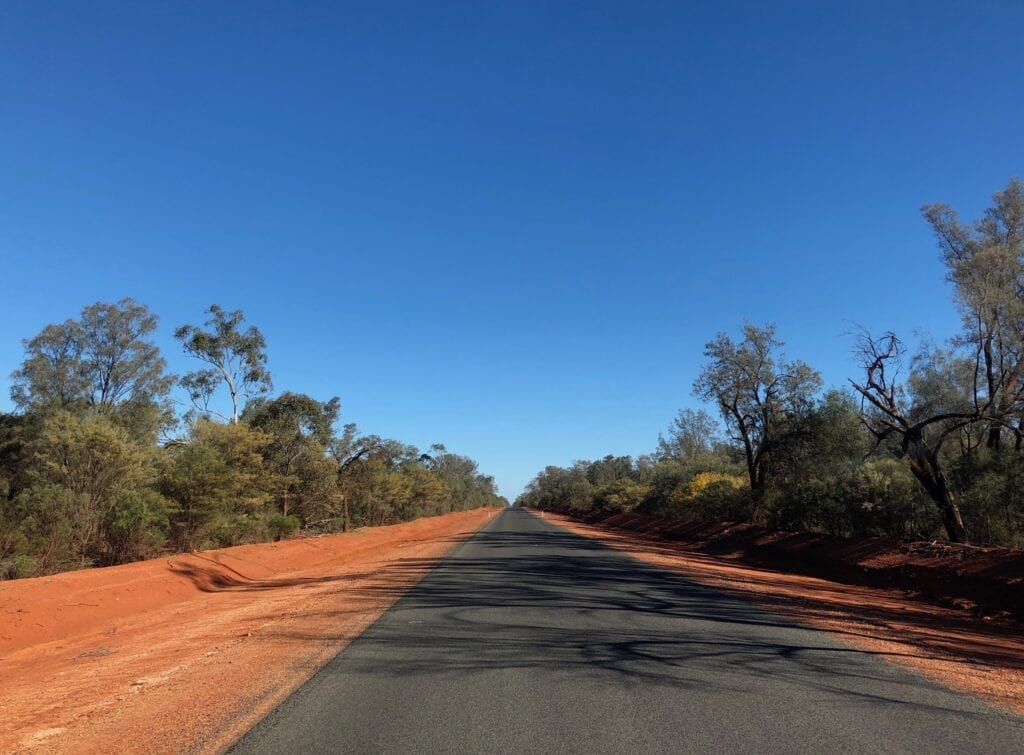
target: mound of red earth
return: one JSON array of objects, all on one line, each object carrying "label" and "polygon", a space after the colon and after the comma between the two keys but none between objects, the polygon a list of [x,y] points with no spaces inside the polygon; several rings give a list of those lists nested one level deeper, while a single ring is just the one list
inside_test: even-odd
[{"label": "mound of red earth", "polygon": [[1024,552],[1005,548],[989,548],[934,542],[904,542],[889,538],[838,538],[819,534],[782,532],[737,523],[686,521],[629,514],[608,516],[593,515],[576,518],[587,523],[638,533],[676,542],[686,550],[735,559],[745,564],[822,578],[846,584],[903,590],[930,602],[968,610],[984,618],[1024,621]]}]

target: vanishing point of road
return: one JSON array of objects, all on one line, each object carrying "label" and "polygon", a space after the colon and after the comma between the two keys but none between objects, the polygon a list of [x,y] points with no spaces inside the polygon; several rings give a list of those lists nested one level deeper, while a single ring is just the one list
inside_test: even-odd
[{"label": "vanishing point of road", "polygon": [[827,633],[811,629],[571,533],[523,510],[502,512],[443,561],[375,623],[234,746],[236,753],[472,753],[809,752],[1024,753],[1024,719],[934,684],[867,651],[851,648]]}]

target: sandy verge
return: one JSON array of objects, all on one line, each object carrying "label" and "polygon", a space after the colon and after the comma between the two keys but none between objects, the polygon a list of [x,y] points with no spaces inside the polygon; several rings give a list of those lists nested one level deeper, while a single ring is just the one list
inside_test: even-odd
[{"label": "sandy verge", "polygon": [[577,522],[564,515],[545,513],[543,517],[583,536],[594,538],[644,561],[679,572],[697,582],[723,590],[838,635],[843,642],[876,654],[888,661],[905,665],[950,687],[982,697],[1000,707],[1024,714],[1024,641],[1019,624],[983,620],[969,610],[960,610],[915,599],[901,591],[850,585],[814,577],[747,565],[731,558],[686,551],[685,546],[646,535]]},{"label": "sandy verge", "polygon": [[439,559],[495,515],[495,509],[480,509],[340,535],[237,547],[0,584],[0,752],[216,752],[229,745],[367,627],[424,574],[431,559]]}]

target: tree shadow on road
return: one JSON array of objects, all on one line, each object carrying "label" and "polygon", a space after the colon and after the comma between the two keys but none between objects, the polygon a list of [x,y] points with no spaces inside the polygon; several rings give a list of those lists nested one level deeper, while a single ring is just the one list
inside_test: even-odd
[{"label": "tree shadow on road", "polygon": [[[822,705],[844,705],[853,697],[867,704],[906,705],[918,708],[937,707],[921,698],[919,678],[873,658],[941,658],[945,640],[925,634],[914,640],[922,651],[885,653],[850,647],[827,634],[798,626],[832,609],[809,601],[786,606],[785,617],[719,590],[698,585],[677,574],[636,560],[597,542],[558,529],[539,532],[480,532],[465,549],[444,560],[408,559],[391,563],[352,595],[354,600],[387,596],[395,583],[408,584],[429,568],[429,574],[339,658],[348,674],[382,674],[401,676],[474,674],[509,668],[532,673],[582,675],[605,683],[708,690],[710,686],[738,695],[765,694],[781,682],[796,684],[821,698]],[[1007,657],[1003,649],[978,647],[968,649],[977,662],[1021,668],[1020,657]],[[889,608],[863,607],[857,614],[882,627],[905,619]],[[266,640],[319,641],[332,638],[282,629],[268,629]],[[941,709],[967,716],[992,714],[939,705]],[[848,638],[873,637],[868,628],[864,633],[847,631]]]}]

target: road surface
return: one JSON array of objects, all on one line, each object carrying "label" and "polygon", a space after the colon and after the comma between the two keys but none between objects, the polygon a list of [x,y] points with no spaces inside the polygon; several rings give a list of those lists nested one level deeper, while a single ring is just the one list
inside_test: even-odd
[{"label": "road surface", "polygon": [[828,634],[809,629],[571,533],[524,511],[502,512],[436,568],[363,634],[235,745],[236,753],[310,753],[809,752],[1024,752],[1024,720],[935,685],[868,652],[847,647]]}]

